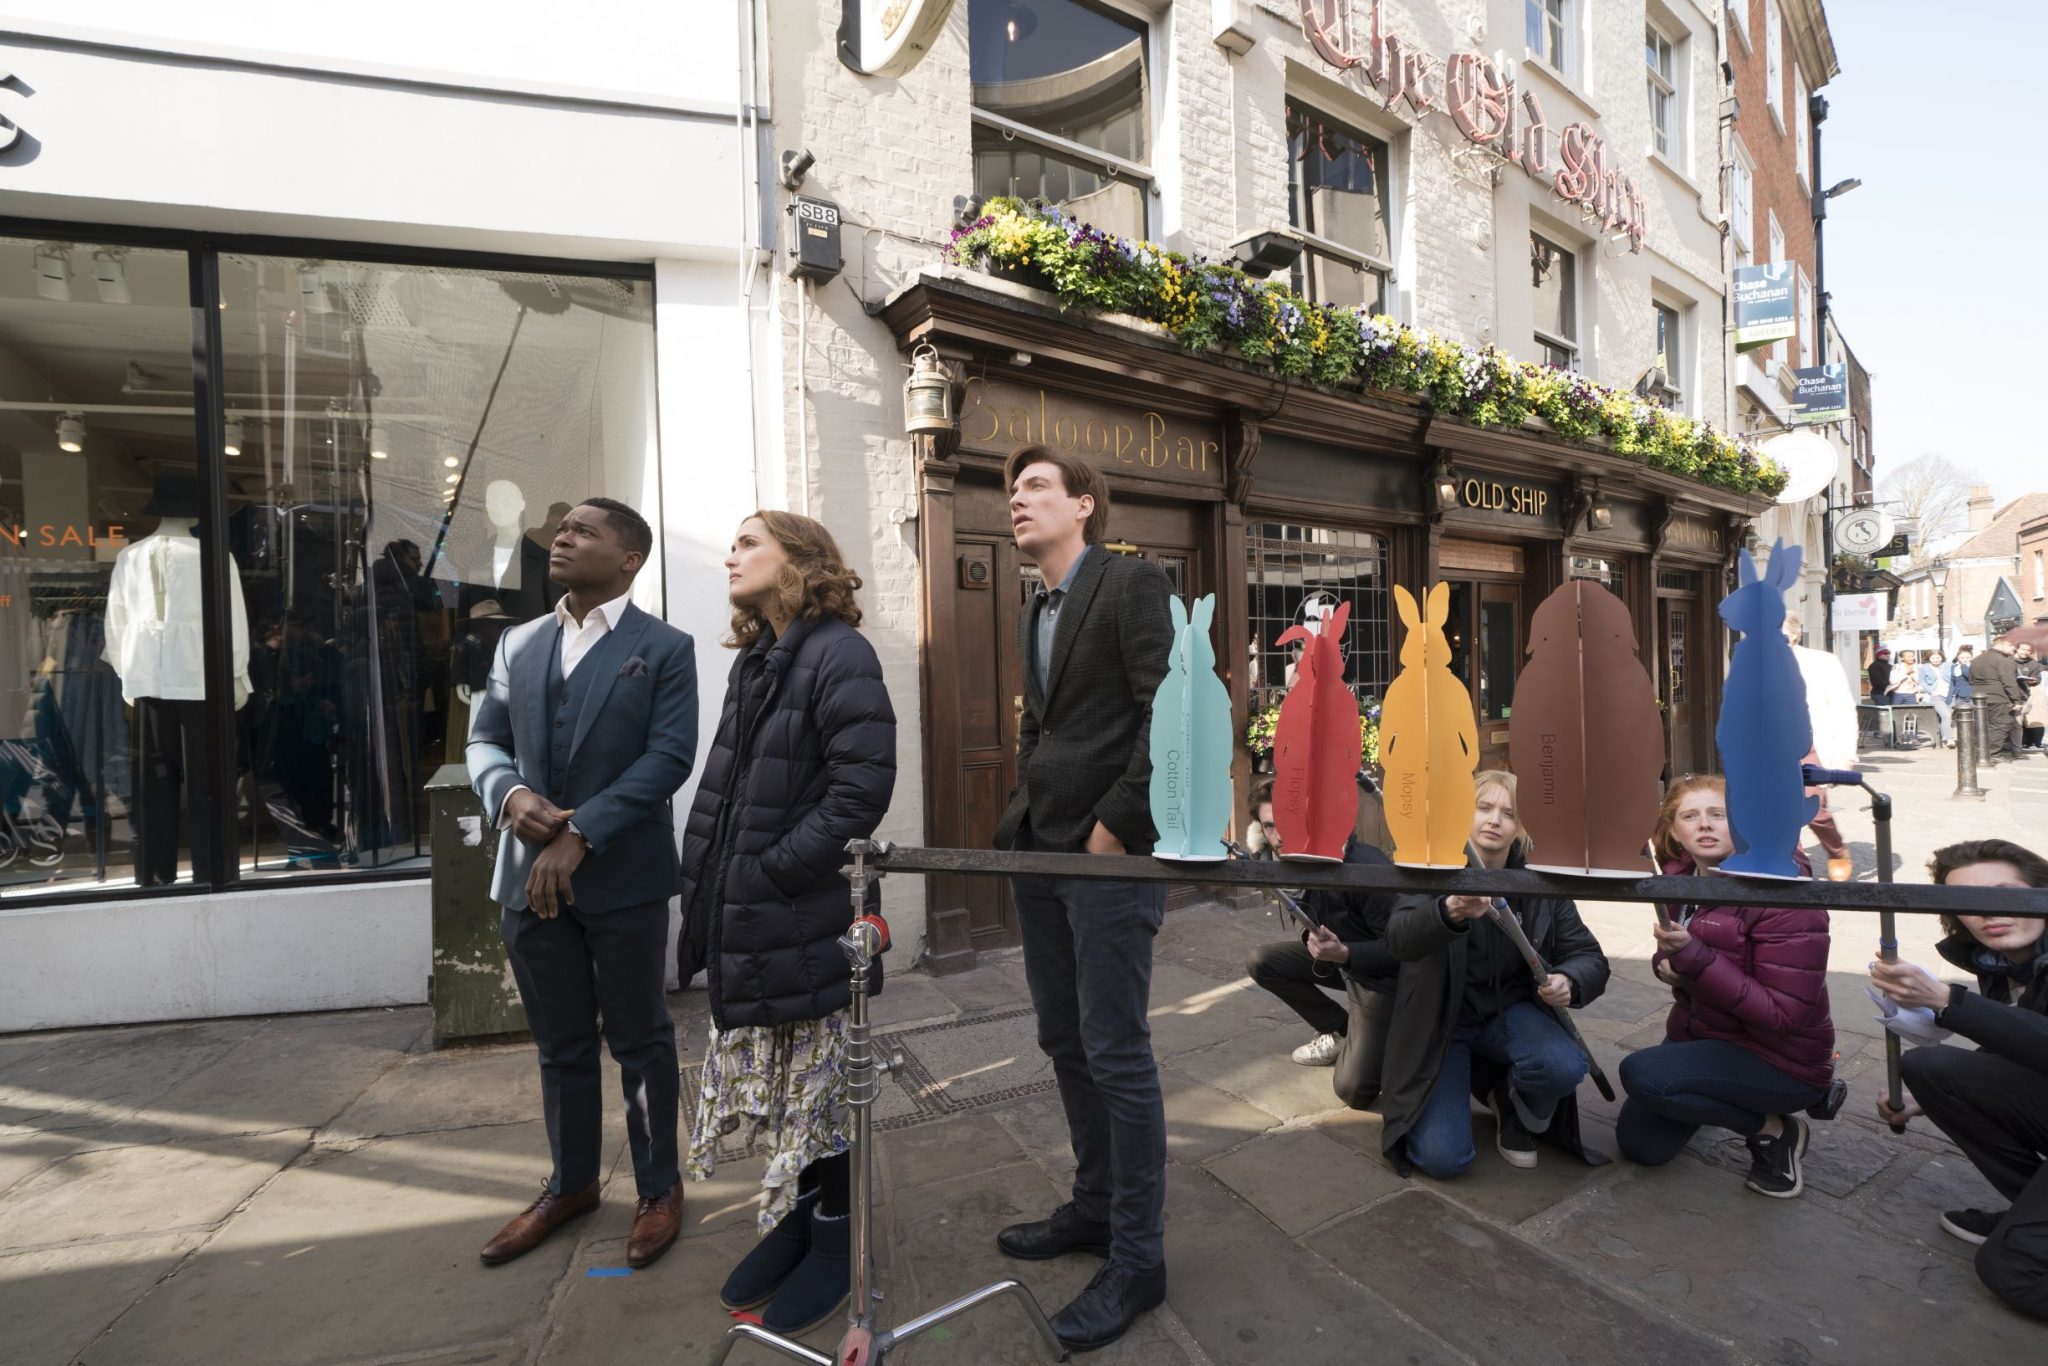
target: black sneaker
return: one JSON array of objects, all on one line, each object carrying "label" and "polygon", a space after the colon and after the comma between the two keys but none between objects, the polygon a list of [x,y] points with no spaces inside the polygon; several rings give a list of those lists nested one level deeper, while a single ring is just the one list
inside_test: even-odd
[{"label": "black sneaker", "polygon": [[1774,1139],[1755,1135],[1747,1140],[1747,1146],[1753,1158],[1753,1166],[1745,1184],[1752,1190],[1772,1198],[1787,1199],[1798,1197],[1803,1191],[1802,1159],[1806,1149],[1810,1131],[1806,1121],[1800,1115],[1782,1115],[1783,1129]]},{"label": "black sneaker", "polygon": [[1989,1212],[1974,1208],[1945,1211],[1940,1218],[1940,1225],[1944,1231],[1969,1244],[1979,1246],[1985,1243],[1998,1222],[2003,1218],[2005,1211]]},{"label": "black sneaker", "polygon": [[1502,1158],[1514,1167],[1525,1169],[1535,1168],[1538,1161],[1536,1140],[1521,1119],[1504,1084],[1494,1092],[1490,1105],[1496,1121],[1496,1146]]}]

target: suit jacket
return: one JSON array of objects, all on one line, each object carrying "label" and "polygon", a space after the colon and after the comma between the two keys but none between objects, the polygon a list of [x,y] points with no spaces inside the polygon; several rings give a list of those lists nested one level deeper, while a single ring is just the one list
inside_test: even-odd
[{"label": "suit jacket", "polygon": [[1150,815],[1150,722],[1153,697],[1168,668],[1173,632],[1169,608],[1170,582],[1157,565],[1089,546],[1059,614],[1044,691],[1040,692],[1032,662],[1036,604],[1021,614],[1025,703],[1019,736],[1019,779],[993,836],[997,848],[1014,849],[1027,821],[1034,848],[1079,852],[1099,819],[1134,854],[1150,853],[1158,837]]},{"label": "suit jacket", "polygon": [[[1974,657],[1970,673],[1970,682],[1975,699],[1981,701],[1998,700],[2009,710],[2023,706],[2027,694],[2019,682],[2016,659],[2002,652],[1988,648]],[[1995,718],[1995,724],[2007,724],[2005,716],[2001,714]]]},{"label": "suit jacket", "polygon": [[[573,902],[579,912],[599,912],[670,898],[681,889],[670,800],[692,771],[696,755],[698,707],[694,647],[689,635],[629,604],[619,623],[581,659],[571,681],[588,671],[581,705],[572,719],[566,772],[551,773],[547,698],[550,672],[559,668],[559,624],[552,613],[507,631],[501,637],[485,692],[478,700],[466,752],[469,771],[488,818],[496,822],[511,791],[521,783],[574,813],[573,821],[588,843],[588,855],[572,877]],[[527,909],[525,882],[539,848],[506,829],[501,834],[492,896],[509,910]]]}]

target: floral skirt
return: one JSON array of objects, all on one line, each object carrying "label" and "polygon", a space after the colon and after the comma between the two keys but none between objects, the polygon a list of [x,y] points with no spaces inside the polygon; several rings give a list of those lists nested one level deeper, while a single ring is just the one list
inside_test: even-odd
[{"label": "floral skirt", "polygon": [[794,1206],[799,1175],[812,1162],[848,1151],[852,1136],[852,1115],[847,1106],[845,1011],[819,1019],[774,1026],[711,1030],[684,1170],[692,1180],[707,1180],[715,1171],[717,1146],[734,1134],[762,1151],[767,1160],[758,1225],[765,1234]]}]

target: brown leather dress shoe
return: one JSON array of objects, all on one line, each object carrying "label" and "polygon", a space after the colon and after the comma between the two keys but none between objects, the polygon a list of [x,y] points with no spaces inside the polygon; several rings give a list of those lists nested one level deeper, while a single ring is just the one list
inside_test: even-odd
[{"label": "brown leather dress shoe", "polygon": [[627,1247],[627,1264],[633,1268],[644,1268],[659,1259],[675,1242],[679,1233],[683,1203],[679,1181],[660,1196],[639,1199]]},{"label": "brown leather dress shoe", "polygon": [[481,1250],[480,1257],[484,1264],[495,1266],[511,1261],[533,1250],[557,1228],[572,1219],[596,1210],[601,1202],[599,1184],[594,1182],[583,1190],[557,1196],[544,1187],[539,1199],[504,1226]]}]

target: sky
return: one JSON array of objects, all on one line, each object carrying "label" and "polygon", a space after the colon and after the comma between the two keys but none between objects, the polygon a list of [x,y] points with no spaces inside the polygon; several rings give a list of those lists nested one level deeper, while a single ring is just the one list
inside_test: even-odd
[{"label": "sky", "polygon": [[1826,0],[1841,75],[1824,89],[1831,108],[1821,132],[1821,179],[1828,185],[1857,176],[1863,185],[1831,201],[1825,231],[1825,283],[1841,332],[1872,375],[1872,442],[1880,485],[1889,469],[1929,453],[1941,455],[1975,481],[1989,483],[2000,505],[2024,492],[2048,490],[2048,433],[2041,422],[2048,315],[2048,184],[2038,162],[2048,146],[2048,88],[2037,59],[2048,46],[2048,6],[2033,0],[1952,0],[1935,7],[1906,0]]}]

